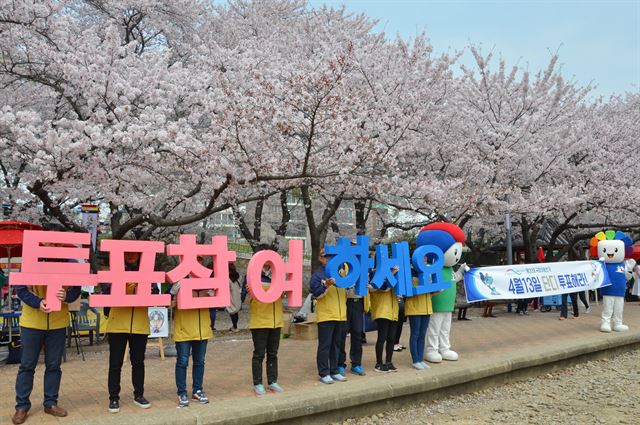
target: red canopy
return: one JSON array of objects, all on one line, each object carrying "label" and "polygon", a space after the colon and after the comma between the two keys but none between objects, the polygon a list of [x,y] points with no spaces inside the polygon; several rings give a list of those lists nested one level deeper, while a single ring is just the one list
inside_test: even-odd
[{"label": "red canopy", "polygon": [[11,221],[2,221],[0,224],[0,258],[11,257],[21,257],[21,252],[24,230],[40,230],[43,228],[39,225],[25,222]]}]

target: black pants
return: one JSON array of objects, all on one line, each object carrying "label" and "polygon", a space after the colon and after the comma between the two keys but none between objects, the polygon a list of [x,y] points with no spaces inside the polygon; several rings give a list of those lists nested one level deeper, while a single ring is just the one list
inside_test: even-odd
[{"label": "black pants", "polygon": [[396,327],[399,322],[386,319],[377,319],[375,320],[378,330],[378,335],[375,348],[376,354],[376,364],[381,364],[383,351],[386,342],[386,359],[385,363],[390,363],[392,360]]},{"label": "black pants", "polygon": [[239,314],[237,313],[230,313],[230,317],[232,322],[232,327],[235,329],[239,328],[238,327]]},{"label": "black pants", "polygon": [[589,306],[588,299],[587,299],[585,291],[579,291],[578,294],[579,298],[583,304],[585,308],[589,308]]},{"label": "black pants", "polygon": [[352,366],[358,366],[362,364],[362,340],[361,335],[363,331],[363,318],[364,302],[362,298],[356,299],[347,298],[347,322],[343,322],[340,339],[339,354],[338,365],[346,368],[346,334],[350,333],[350,359]]},{"label": "black pants", "polygon": [[121,371],[124,359],[125,350],[128,342],[130,359],[132,370],[132,382],[134,390],[134,397],[142,397],[144,393],[145,370],[144,361],[148,335],[140,334],[118,333],[108,333],[110,355],[109,356],[108,387],[110,400],[119,400],[119,396],[121,388]]},{"label": "black pants", "polygon": [[267,383],[270,385],[277,382],[278,376],[278,364],[277,355],[279,347],[281,328],[266,328],[262,329],[253,329],[251,330],[254,347],[252,362],[252,372],[254,385],[258,385],[263,384],[263,362],[266,352],[267,362]]},{"label": "black pants", "polygon": [[516,313],[522,312],[526,312],[527,310],[528,304],[530,300],[528,299],[524,299],[520,300],[517,300],[517,308]]},{"label": "black pants", "polygon": [[339,355],[341,330],[343,326],[344,322],[338,321],[327,321],[318,323],[318,338],[317,365],[319,376],[322,377],[329,375],[334,375],[338,374],[338,361]]},{"label": "black pants", "polygon": [[400,342],[401,335],[403,330],[403,326],[406,321],[406,318],[404,314],[404,301],[399,301],[399,312],[398,321],[394,323],[396,323],[396,327],[394,333],[395,333],[394,338],[394,344],[399,344]]},{"label": "black pants", "polygon": [[561,316],[567,319],[568,311],[567,300],[567,296],[570,296],[572,304],[573,312],[573,317],[578,317],[579,313],[577,299],[577,294],[574,292],[567,294],[562,294]]}]

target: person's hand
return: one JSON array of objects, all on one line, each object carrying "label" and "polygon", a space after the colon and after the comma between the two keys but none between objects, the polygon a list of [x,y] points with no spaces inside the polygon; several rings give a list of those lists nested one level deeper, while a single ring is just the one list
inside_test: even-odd
[{"label": "person's hand", "polygon": [[335,279],[333,278],[329,278],[325,280],[325,286],[331,286],[335,284]]},{"label": "person's hand", "polygon": [[48,306],[46,302],[46,300],[42,299],[39,306],[40,310],[44,312],[45,313],[49,313],[51,310]]},{"label": "person's hand", "polygon": [[400,269],[399,266],[393,266],[391,270],[392,274],[396,274],[399,270]]},{"label": "person's hand", "polygon": [[471,269],[470,268],[466,263],[463,263],[461,266],[464,271],[467,272]]},{"label": "person's hand", "polygon": [[176,298],[172,298],[171,305],[171,307],[175,308],[176,306],[177,308],[177,300]]},{"label": "person's hand", "polygon": [[57,299],[61,301],[64,301],[66,297],[66,290],[62,289],[59,289],[56,294]]}]

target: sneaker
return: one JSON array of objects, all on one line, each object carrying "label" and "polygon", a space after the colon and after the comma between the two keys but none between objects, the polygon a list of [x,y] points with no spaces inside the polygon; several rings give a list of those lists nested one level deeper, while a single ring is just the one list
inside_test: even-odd
[{"label": "sneaker", "polygon": [[389,372],[397,372],[398,369],[390,362],[391,363],[387,363],[386,366]]},{"label": "sneaker", "polygon": [[199,390],[192,394],[192,400],[197,401],[201,404],[206,404],[210,403],[206,395],[203,390]]},{"label": "sneaker", "polygon": [[565,320],[565,317],[561,316],[559,318],[560,322],[561,321]]},{"label": "sneaker", "polygon": [[351,371],[351,373],[361,376],[365,376],[366,374],[366,373],[363,368],[359,365],[355,365],[357,366],[352,366]]},{"label": "sneaker", "polygon": [[146,400],[143,396],[139,396],[141,397],[135,397],[134,400],[134,404],[141,408],[146,409],[151,407],[151,406],[150,402]]},{"label": "sneaker", "polygon": [[338,367],[338,373],[343,376],[345,376],[346,372],[346,367]]},{"label": "sneaker", "polygon": [[335,374],[337,375],[331,375],[331,377],[333,380],[334,381],[343,382],[347,381],[347,379],[344,375],[340,374]]},{"label": "sneaker", "polygon": [[334,381],[331,376],[327,375],[326,376],[320,377],[320,381],[324,384],[333,384],[334,382]]},{"label": "sneaker", "polygon": [[388,368],[386,364],[381,364],[379,363],[375,365],[374,369],[376,372],[385,373],[389,372]]},{"label": "sneaker", "polygon": [[398,352],[402,351],[402,345],[398,344],[395,344],[393,350],[393,351]]},{"label": "sneaker", "polygon": [[525,315],[529,315],[529,312],[528,311],[524,311],[523,314]]},{"label": "sneaker", "polygon": [[415,362],[417,363],[413,363],[412,366],[413,367],[418,370],[423,370],[424,368],[424,364],[423,366],[422,362]]},{"label": "sneaker", "polygon": [[257,396],[261,396],[266,394],[266,391],[264,385],[260,384],[254,386],[254,392]]},{"label": "sneaker", "polygon": [[591,310],[590,306],[589,308],[588,306],[585,311],[586,314],[589,314]]},{"label": "sneaker", "polygon": [[189,400],[186,394],[184,394],[178,396],[178,404],[177,408],[184,408],[189,406]]},{"label": "sneaker", "polygon": [[109,403],[108,411],[111,413],[117,413],[120,411],[119,400],[111,400]]},{"label": "sneaker", "polygon": [[284,391],[281,386],[277,383],[273,383],[269,385],[268,384],[267,390],[274,393],[281,393]]},{"label": "sneaker", "polygon": [[423,361],[421,362],[424,367],[424,369],[428,369],[431,367],[425,362]]}]

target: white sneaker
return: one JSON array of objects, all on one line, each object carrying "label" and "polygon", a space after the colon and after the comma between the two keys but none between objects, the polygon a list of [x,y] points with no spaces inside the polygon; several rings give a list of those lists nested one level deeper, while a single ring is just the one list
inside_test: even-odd
[{"label": "white sneaker", "polygon": [[601,332],[610,333],[612,330],[610,324],[609,324],[603,323],[605,324],[601,324],[600,330]]},{"label": "white sneaker", "polygon": [[412,367],[413,367],[418,370],[424,370],[425,368],[423,364],[424,363],[418,362],[414,363],[413,362]]},{"label": "white sneaker", "polygon": [[423,361],[424,362],[421,362],[424,368],[425,369],[429,369],[430,367],[427,363]]},{"label": "white sneaker", "polygon": [[427,352],[425,356],[425,360],[431,363],[438,363],[442,362],[442,356],[437,352]]},{"label": "white sneaker", "polygon": [[320,381],[324,384],[333,384],[334,382],[334,381],[331,376],[327,375],[326,376],[320,377]]},{"label": "white sneaker", "polygon": [[347,381],[347,378],[344,376],[340,374],[335,374],[337,375],[331,375],[331,377],[333,380],[334,381],[342,382]]},{"label": "white sneaker", "polygon": [[451,349],[440,354],[443,360],[452,361],[457,361],[459,357],[457,353]]},{"label": "white sneaker", "polygon": [[630,330],[628,329],[630,328],[626,325],[622,324],[618,325],[615,325],[613,328],[613,330],[617,332],[622,332]]},{"label": "white sneaker", "polygon": [[591,308],[589,307],[587,307],[585,311],[585,314],[589,314],[591,312]]}]

